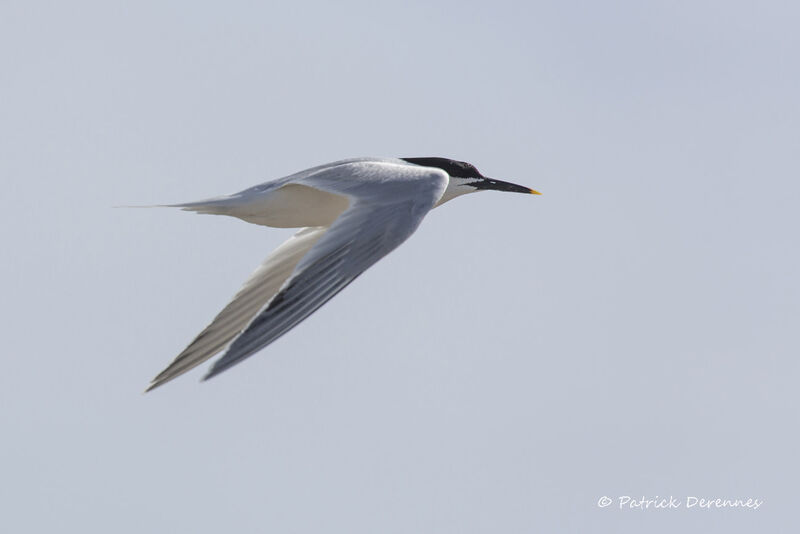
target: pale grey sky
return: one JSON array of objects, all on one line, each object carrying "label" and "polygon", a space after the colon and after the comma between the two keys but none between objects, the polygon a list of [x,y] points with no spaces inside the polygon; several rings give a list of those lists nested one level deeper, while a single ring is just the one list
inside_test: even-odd
[{"label": "pale grey sky", "polygon": [[[0,529],[4,532],[291,532],[296,533],[797,532],[798,388],[800,137],[800,8],[793,2],[225,2],[5,1],[0,3],[0,172],[5,190],[0,230],[6,252],[0,266],[5,367],[0,377]],[[200,369],[144,397],[140,391],[218,311],[260,261],[289,233],[180,211],[112,209],[114,205],[186,201],[234,191],[327,161],[364,156],[449,156],[472,162],[488,175],[538,188],[542,198],[486,192],[456,200],[431,213],[414,236],[304,323],[257,356],[210,382],[199,384]],[[621,510],[596,506],[601,496],[763,498],[760,510]]]}]

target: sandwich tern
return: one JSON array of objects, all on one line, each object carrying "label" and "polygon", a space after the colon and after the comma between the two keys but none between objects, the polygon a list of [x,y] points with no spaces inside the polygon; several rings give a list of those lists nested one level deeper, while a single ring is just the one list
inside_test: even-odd
[{"label": "sandwich tern", "polygon": [[279,247],[260,265],[230,302],[214,319],[147,387],[149,391],[179,376],[224,350],[223,356],[215,362],[203,380],[213,377],[261,350],[309,316],[367,269],[407,239],[430,210],[460,195],[483,190],[491,190],[535,194],[540,193],[526,187],[486,177],[469,163],[438,157],[415,158],[357,158],[326,164],[255,186],[232,195],[168,206],[204,214],[229,215],[261,226],[301,229]]}]

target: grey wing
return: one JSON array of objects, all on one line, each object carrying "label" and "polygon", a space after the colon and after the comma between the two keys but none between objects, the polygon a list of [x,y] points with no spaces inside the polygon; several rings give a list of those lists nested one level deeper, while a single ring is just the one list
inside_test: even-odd
[{"label": "grey wing", "polygon": [[221,351],[236,335],[242,331],[258,312],[278,291],[302,258],[322,236],[328,230],[322,226],[302,229],[276,249],[259,267],[251,276],[232,300],[196,338],[159,374],[152,380],[146,391],[151,390],[175,378],[197,366]]},{"label": "grey wing", "polygon": [[383,197],[380,204],[365,198],[370,194],[362,192],[362,198],[356,200],[346,212],[342,214],[297,266],[293,274],[269,303],[231,344],[226,353],[213,366],[204,379],[211,378],[243,360],[271,343],[306,318],[350,283],[368,268],[406,240],[416,229],[424,217],[439,199],[446,185],[446,176],[428,175],[424,184],[407,183],[408,188],[416,188],[402,199],[389,203]]}]

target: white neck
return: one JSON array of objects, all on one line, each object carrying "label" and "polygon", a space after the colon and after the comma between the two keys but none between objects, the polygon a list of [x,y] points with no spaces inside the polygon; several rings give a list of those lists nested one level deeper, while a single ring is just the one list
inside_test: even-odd
[{"label": "white neck", "polygon": [[437,207],[450,200],[459,196],[477,191],[479,189],[465,184],[476,181],[473,179],[467,179],[455,177],[450,177],[447,187],[439,201],[434,207]]}]

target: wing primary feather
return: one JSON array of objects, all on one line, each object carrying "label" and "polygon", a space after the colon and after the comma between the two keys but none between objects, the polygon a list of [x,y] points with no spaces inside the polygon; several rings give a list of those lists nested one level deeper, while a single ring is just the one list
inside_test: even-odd
[{"label": "wing primary feather", "polygon": [[167,382],[188,371],[213,356],[228,345],[234,337],[242,331],[258,312],[277,292],[300,260],[327,231],[326,227],[312,227],[300,230],[275,250],[251,276],[233,299],[195,339],[172,361],[169,366],[156,376],[145,391],[149,391]]},{"label": "wing primary feather", "polygon": [[[352,251],[352,243],[348,243],[308,266],[294,278],[272,299],[267,307],[251,322],[243,333],[233,341],[225,355],[214,364],[203,380],[208,380],[250,356],[283,335],[343,289],[362,273],[364,269],[344,275],[342,271],[343,264],[363,259],[363,254]],[[358,248],[370,250],[381,240],[382,236],[378,234]]]}]

